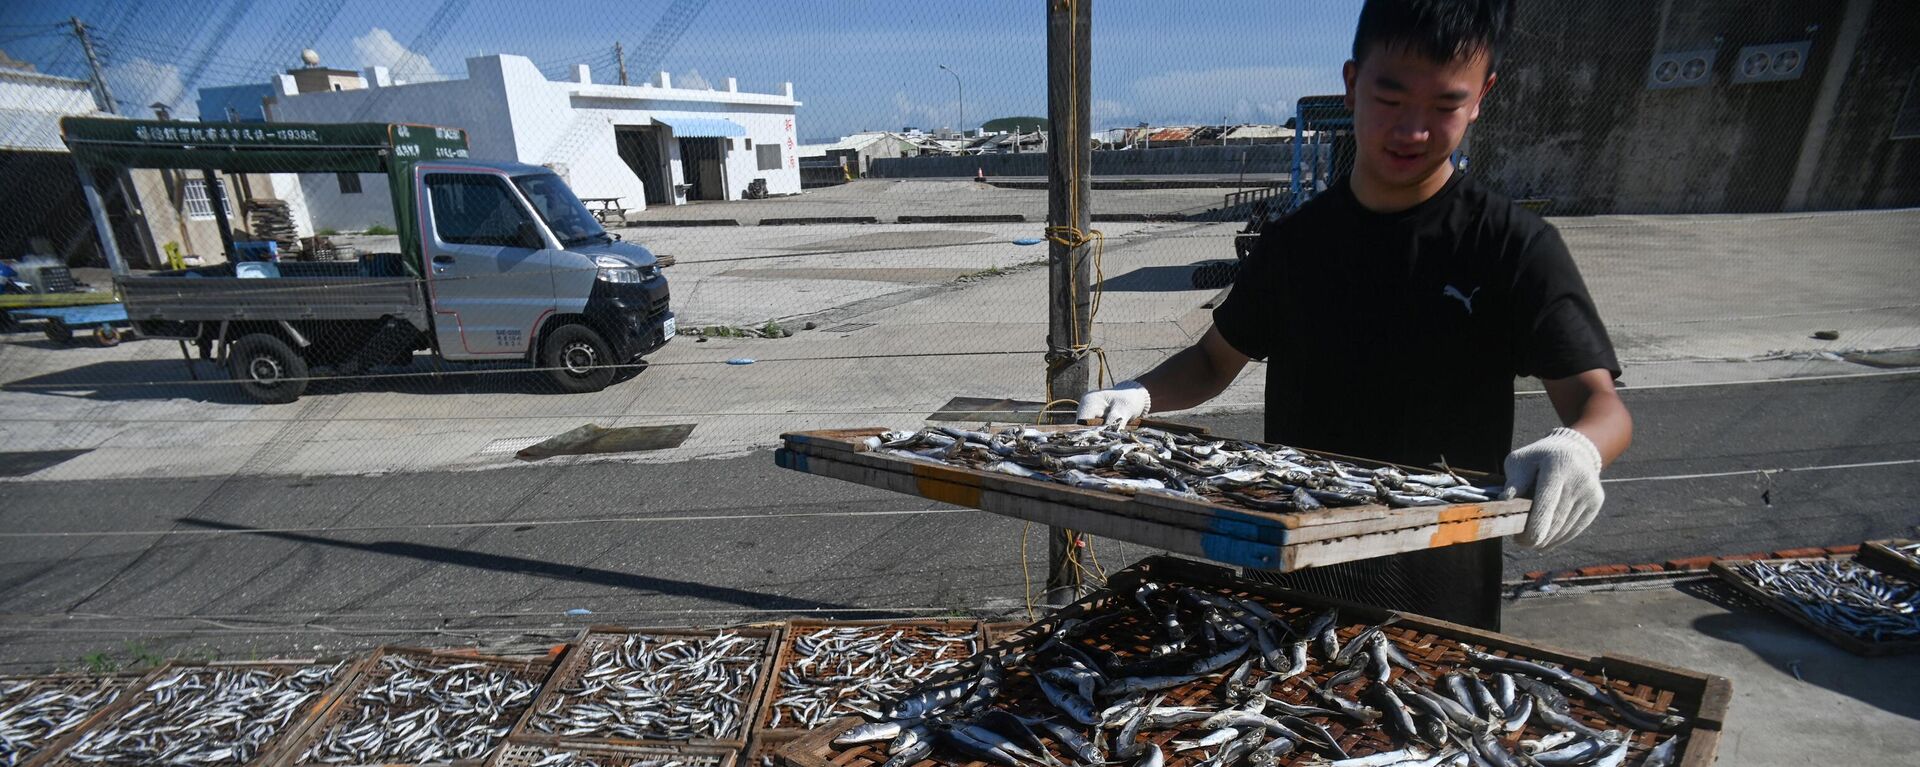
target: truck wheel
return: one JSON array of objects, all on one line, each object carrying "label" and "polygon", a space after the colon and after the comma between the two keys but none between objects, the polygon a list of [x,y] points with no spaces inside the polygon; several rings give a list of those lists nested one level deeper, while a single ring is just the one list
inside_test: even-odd
[{"label": "truck wheel", "polygon": [[283,404],[295,401],[304,391],[308,384],[309,367],[303,357],[279,337],[263,333],[255,333],[241,337],[229,350],[229,367],[234,380],[245,393],[257,401],[268,404]]},{"label": "truck wheel", "polygon": [[539,364],[550,369],[550,375],[562,390],[568,393],[583,393],[600,391],[612,383],[617,371],[610,346],[600,335],[587,326],[574,324],[557,327],[543,339]]},{"label": "truck wheel", "polygon": [[48,340],[58,344],[66,344],[71,342],[74,336],[72,328],[59,319],[49,318],[43,322],[43,332]]},{"label": "truck wheel", "polygon": [[121,343],[122,339],[120,332],[111,325],[104,324],[95,327],[93,334],[95,340],[98,345],[104,347],[113,347]]}]

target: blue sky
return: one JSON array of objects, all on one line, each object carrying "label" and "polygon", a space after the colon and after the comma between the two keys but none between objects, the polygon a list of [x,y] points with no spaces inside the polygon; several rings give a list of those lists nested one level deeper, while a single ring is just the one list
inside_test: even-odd
[{"label": "blue sky", "polygon": [[[295,65],[300,47],[314,47],[327,65],[351,68],[380,63],[417,78],[462,76],[466,57],[492,53],[526,54],[554,77],[576,62],[592,65],[596,81],[612,81],[612,44],[625,43],[631,77],[666,69],[680,86],[702,78],[720,88],[730,75],[746,90],[773,91],[784,81],[795,82],[801,135],[826,138],[858,130],[952,125],[961,107],[954,78],[937,67],[943,63],[961,76],[967,125],[999,116],[1045,113],[1045,26],[1042,0],[959,0],[947,3],[804,0],[710,0],[649,68],[643,42],[673,3],[662,0],[631,2],[443,0],[184,0],[174,3],[58,0],[0,8],[0,50],[55,74],[83,76],[86,70],[76,42],[54,25],[77,15],[97,31],[117,98],[132,108],[163,100],[189,112],[194,88],[262,81],[267,74]],[[1202,122],[1281,122],[1300,95],[1336,91],[1358,8],[1358,0],[1208,0],[1194,3],[1094,0],[1093,107],[1095,127]]]}]

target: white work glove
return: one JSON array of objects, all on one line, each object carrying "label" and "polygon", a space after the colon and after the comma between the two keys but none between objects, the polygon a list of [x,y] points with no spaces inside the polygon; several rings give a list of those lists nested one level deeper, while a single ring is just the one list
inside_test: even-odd
[{"label": "white work glove", "polygon": [[1525,530],[1517,537],[1517,542],[1524,547],[1542,549],[1553,548],[1576,537],[1591,524],[1605,500],[1600,477],[1602,458],[1594,443],[1581,433],[1569,428],[1556,428],[1544,438],[1513,451],[1504,462],[1507,485],[1533,501]]},{"label": "white work glove", "polygon": [[1151,402],[1147,388],[1132,379],[1116,383],[1113,388],[1089,392],[1083,396],[1076,418],[1083,424],[1100,418],[1104,424],[1123,426],[1138,418],[1144,417],[1149,410]]}]

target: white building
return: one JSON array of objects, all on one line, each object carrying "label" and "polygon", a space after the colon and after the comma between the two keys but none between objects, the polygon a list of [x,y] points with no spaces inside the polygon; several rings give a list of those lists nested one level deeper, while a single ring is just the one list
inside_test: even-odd
[{"label": "white building", "polygon": [[[363,87],[302,93],[292,74],[278,76],[268,118],[275,122],[402,122],[432,124],[466,129],[474,159],[512,161],[549,166],[562,175],[581,198],[619,198],[612,206],[630,211],[697,200],[739,200],[756,180],[763,180],[768,194],[798,193],[801,189],[794,118],[798,103],[788,82],[778,94],[741,92],[734,78],[727,78],[725,90],[675,88],[664,71],[655,82],[627,86],[593,83],[587,66],[577,66],[573,80],[549,81],[525,56],[493,55],[467,59],[467,79],[399,84],[382,67],[369,68],[361,79]],[[304,207],[307,228],[349,231],[393,225],[390,202],[381,180],[307,175],[282,194],[297,212]]]}]

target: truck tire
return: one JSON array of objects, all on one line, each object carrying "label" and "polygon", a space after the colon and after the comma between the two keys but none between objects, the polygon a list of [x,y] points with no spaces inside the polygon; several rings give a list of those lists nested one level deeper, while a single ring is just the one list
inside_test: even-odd
[{"label": "truck tire", "polygon": [[49,318],[43,322],[43,333],[49,341],[59,344],[66,344],[71,342],[74,336],[73,329],[58,318]]},{"label": "truck tire", "polygon": [[540,365],[549,369],[550,375],[562,391],[569,393],[584,393],[600,391],[612,383],[617,372],[611,346],[596,332],[585,325],[569,324],[553,329],[541,342]]},{"label": "truck tire", "polygon": [[309,368],[305,359],[294,349],[278,337],[263,332],[245,335],[233,344],[228,353],[228,362],[233,379],[249,397],[266,404],[285,404],[297,400],[308,386]]}]

